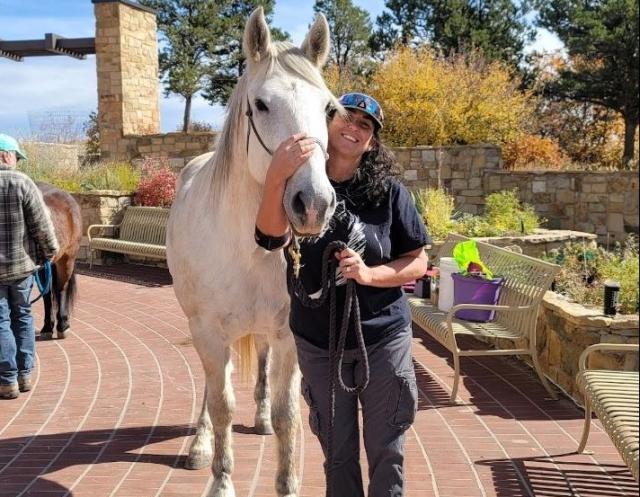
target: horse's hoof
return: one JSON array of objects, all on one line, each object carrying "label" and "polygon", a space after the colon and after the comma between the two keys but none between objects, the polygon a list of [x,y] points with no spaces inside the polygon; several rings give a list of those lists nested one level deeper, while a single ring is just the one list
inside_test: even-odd
[{"label": "horse's hoof", "polygon": [[40,335],[40,339],[43,340],[52,340],[53,338],[53,332],[41,332]]},{"label": "horse's hoof", "polygon": [[60,339],[66,339],[71,330],[68,328],[62,331],[58,330],[57,333],[57,338]]},{"label": "horse's hoof", "polygon": [[206,468],[211,466],[213,459],[212,453],[203,453],[202,452],[195,454],[189,454],[186,460],[184,465],[185,469],[194,470],[198,470]]},{"label": "horse's hoof", "polygon": [[261,435],[272,435],[274,432],[270,421],[263,420],[261,421],[256,418],[254,430],[256,434]]},{"label": "horse's hoof", "polygon": [[207,497],[234,497],[236,496],[233,484],[229,475],[223,474],[223,475],[215,478],[213,484],[209,493]]}]

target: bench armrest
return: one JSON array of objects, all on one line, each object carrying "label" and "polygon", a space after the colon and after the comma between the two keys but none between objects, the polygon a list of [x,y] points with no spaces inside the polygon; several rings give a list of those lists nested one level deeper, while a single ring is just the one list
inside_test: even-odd
[{"label": "bench armrest", "polygon": [[639,344],[624,344],[602,343],[594,344],[586,348],[581,354],[579,358],[579,371],[583,371],[589,368],[587,363],[588,357],[592,352],[597,351],[622,352],[622,353],[637,352],[639,351]]},{"label": "bench armrest", "polygon": [[92,238],[91,234],[92,230],[100,228],[111,228],[114,230],[114,234],[119,229],[121,225],[120,224],[116,225],[104,224],[92,224],[94,225],[90,225],[87,229],[87,236],[90,243]]}]

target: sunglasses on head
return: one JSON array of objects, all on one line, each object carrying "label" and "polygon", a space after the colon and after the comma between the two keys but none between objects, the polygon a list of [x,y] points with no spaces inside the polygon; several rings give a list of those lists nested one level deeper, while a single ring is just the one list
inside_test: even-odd
[{"label": "sunglasses on head", "polygon": [[347,108],[355,108],[363,111],[371,115],[378,123],[381,127],[384,118],[382,110],[377,101],[367,95],[359,93],[350,93],[342,96],[340,99],[340,103]]}]

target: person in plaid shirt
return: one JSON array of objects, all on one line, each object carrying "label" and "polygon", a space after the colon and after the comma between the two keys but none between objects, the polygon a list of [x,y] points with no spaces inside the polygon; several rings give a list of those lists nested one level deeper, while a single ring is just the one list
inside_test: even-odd
[{"label": "person in plaid shirt", "polygon": [[35,355],[35,333],[31,308],[30,296],[34,278],[34,271],[47,260],[53,259],[58,249],[53,225],[39,189],[28,176],[15,170],[17,160],[26,158],[15,139],[5,134],[0,134],[0,399],[13,399],[18,397],[20,391],[25,392],[31,389],[30,377]]}]

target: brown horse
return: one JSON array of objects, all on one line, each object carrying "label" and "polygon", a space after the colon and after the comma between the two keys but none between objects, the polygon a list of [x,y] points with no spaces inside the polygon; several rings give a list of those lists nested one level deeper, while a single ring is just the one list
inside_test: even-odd
[{"label": "brown horse", "polygon": [[[68,193],[45,183],[38,183],[37,185],[43,194],[44,200],[50,211],[57,239],[60,247],[52,266],[52,273],[51,291],[43,296],[45,312],[44,326],[41,330],[41,339],[53,339],[53,330],[56,323],[57,338],[66,338],[70,326],[69,322],[70,312],[73,306],[76,289],[76,284],[74,271],[76,258],[79,250],[82,233],[82,220],[80,208],[75,199]],[[44,270],[40,270],[40,277],[44,278]],[[52,319],[54,310],[56,310],[56,320]]]}]

